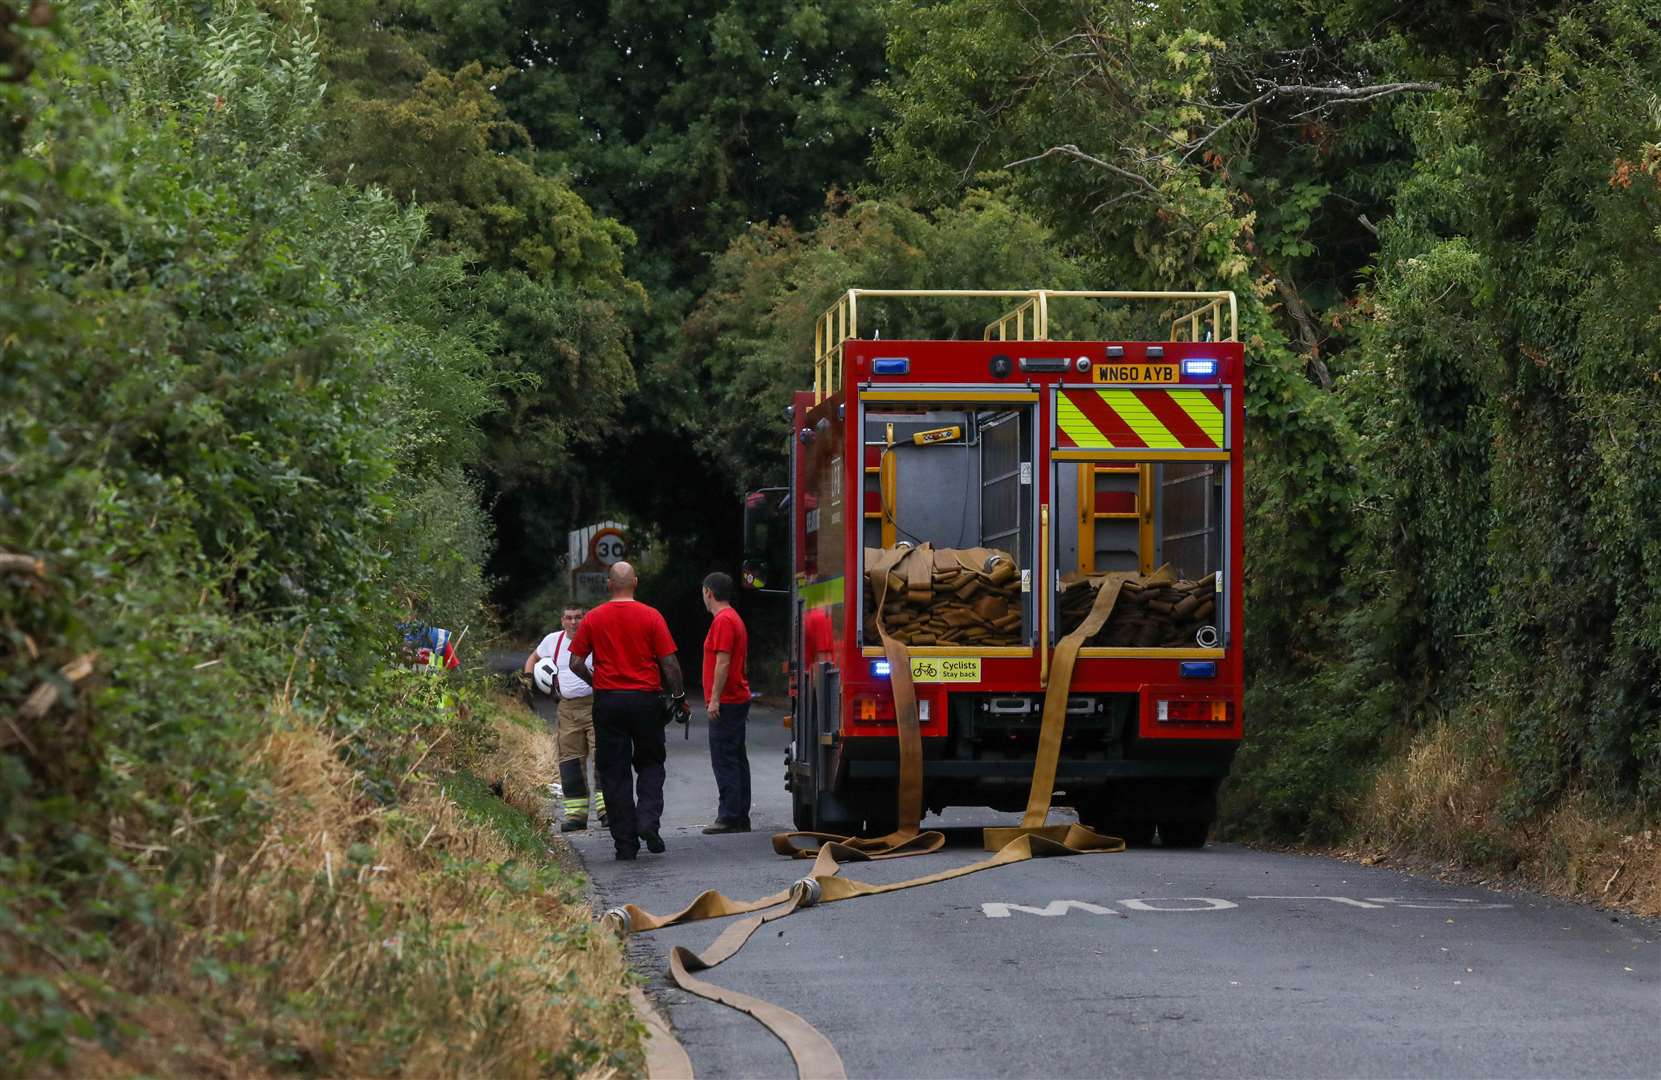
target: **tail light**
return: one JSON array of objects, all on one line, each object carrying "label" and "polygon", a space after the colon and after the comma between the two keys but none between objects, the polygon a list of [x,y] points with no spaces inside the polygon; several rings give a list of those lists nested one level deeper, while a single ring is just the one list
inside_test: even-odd
[{"label": "tail light", "polygon": [[[861,694],[853,696],[850,700],[852,718],[855,722],[869,724],[894,724],[896,720],[896,709],[892,697]],[[931,701],[926,698],[920,698],[917,703],[919,722],[927,723],[931,717]]]},{"label": "tail light", "polygon": [[855,695],[851,701],[853,720],[862,723],[886,723],[891,724],[895,722],[895,707],[892,698],[867,695]]},{"label": "tail light", "polygon": [[1186,700],[1158,700],[1154,709],[1158,722],[1171,723],[1191,723],[1226,724],[1230,723],[1229,702],[1223,701]]}]

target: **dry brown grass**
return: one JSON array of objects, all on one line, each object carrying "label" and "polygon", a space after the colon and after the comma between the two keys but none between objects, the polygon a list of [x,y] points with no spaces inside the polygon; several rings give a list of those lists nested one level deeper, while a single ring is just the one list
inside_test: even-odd
[{"label": "dry brown grass", "polygon": [[[95,1043],[80,1043],[70,1071],[82,1075],[180,1074],[243,1075],[300,1070],[320,1074],[522,1077],[553,1074],[599,1077],[639,1070],[639,1029],[627,997],[627,965],[614,938],[595,931],[580,882],[462,809],[440,788],[442,754],[431,754],[426,770],[410,777],[392,809],[370,798],[318,731],[279,711],[252,764],[271,777],[275,813],[256,847],[221,855],[205,888],[191,899],[189,926],[158,949],[151,981],[129,1021],[141,1032],[113,1055]],[[534,812],[553,757],[547,734],[498,717],[499,745],[479,767],[489,779],[501,778],[512,805]]]},{"label": "dry brown grass", "polygon": [[525,710],[504,699],[497,705],[504,716],[515,718],[496,723],[497,746],[475,767],[482,777],[502,783],[504,800],[528,815],[539,817],[545,813],[548,797],[547,784],[558,776],[555,742],[539,719],[518,722],[519,717],[528,715]]},{"label": "dry brown grass", "polygon": [[1588,791],[1572,792],[1549,811],[1521,821],[1508,821],[1500,804],[1509,782],[1500,752],[1501,734],[1497,723],[1469,732],[1445,723],[1421,732],[1406,752],[1385,765],[1358,815],[1355,841],[1370,860],[1387,857],[1412,859],[1426,857],[1457,869],[1524,883],[1565,898],[1598,903],[1652,917],[1661,915],[1661,835],[1634,812],[1611,806]]}]

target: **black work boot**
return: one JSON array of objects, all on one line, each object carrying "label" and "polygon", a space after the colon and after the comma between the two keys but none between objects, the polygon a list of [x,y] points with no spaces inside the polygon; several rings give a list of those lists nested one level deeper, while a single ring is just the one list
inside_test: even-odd
[{"label": "black work boot", "polygon": [[565,833],[585,830],[587,825],[586,819],[566,819],[560,826],[560,832]]},{"label": "black work boot", "polygon": [[640,835],[650,853],[659,854],[665,852],[665,844],[658,830],[641,830]]}]

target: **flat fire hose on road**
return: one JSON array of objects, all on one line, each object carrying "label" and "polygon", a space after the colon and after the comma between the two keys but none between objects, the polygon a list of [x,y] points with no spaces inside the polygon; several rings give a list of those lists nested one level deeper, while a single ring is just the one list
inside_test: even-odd
[{"label": "flat fire hose on road", "polygon": [[[701,893],[681,911],[657,916],[631,903],[606,911],[601,921],[621,937],[690,922],[740,915],[750,916],[726,929],[701,953],[677,945],[670,953],[669,972],[677,987],[753,1016],[786,1045],[802,1078],[842,1078],[846,1074],[839,1054],[827,1038],[799,1015],[772,1003],[709,983],[692,973],[711,969],[736,954],[761,926],[819,904],[900,891],[1037,858],[1123,852],[1126,843],[1120,838],[1103,836],[1082,825],[1046,825],[1064,729],[1071,678],[1080,647],[1106,623],[1124,582],[1140,576],[1127,573],[1107,575],[1084,622],[1058,642],[1045,699],[1028,803],[1020,826],[983,829],[983,846],[994,855],[982,861],[899,882],[877,885],[841,877],[844,864],[914,856],[939,850],[946,843],[943,833],[918,829],[922,813],[922,754],[919,717],[907,648],[885,632],[880,614],[890,570],[928,573],[929,546],[886,552],[869,568],[878,605],[877,628],[890,664],[900,755],[897,830],[883,837],[865,838],[806,832],[780,833],[771,838],[775,852],[789,857],[815,860],[811,872],[782,891],[751,901],[735,901],[712,889]],[[1144,580],[1160,580],[1170,576],[1164,568]]]}]

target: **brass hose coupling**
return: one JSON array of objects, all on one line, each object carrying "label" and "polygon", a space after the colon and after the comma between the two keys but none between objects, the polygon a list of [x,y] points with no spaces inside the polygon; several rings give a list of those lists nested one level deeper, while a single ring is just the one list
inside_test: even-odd
[{"label": "brass hose coupling", "polygon": [[822,890],[819,881],[815,878],[810,876],[797,880],[791,887],[792,894],[796,897],[798,909],[811,907],[819,903],[822,897]]},{"label": "brass hose coupling", "polygon": [[616,934],[620,938],[626,938],[631,930],[631,918],[628,911],[620,906],[607,910],[600,919],[601,926]]}]

